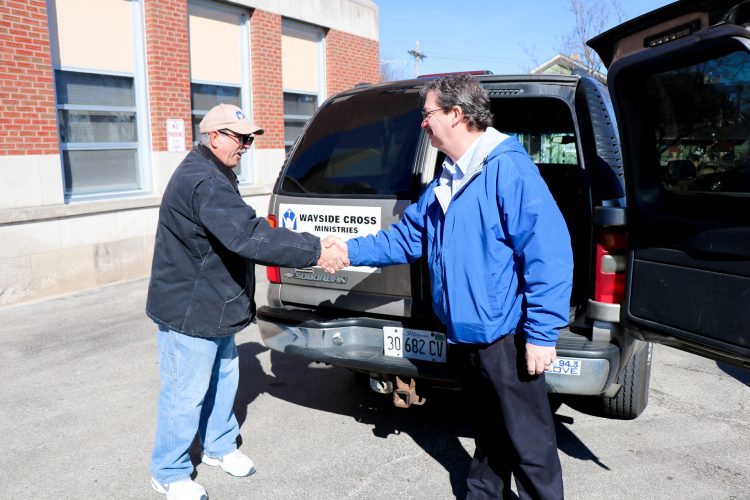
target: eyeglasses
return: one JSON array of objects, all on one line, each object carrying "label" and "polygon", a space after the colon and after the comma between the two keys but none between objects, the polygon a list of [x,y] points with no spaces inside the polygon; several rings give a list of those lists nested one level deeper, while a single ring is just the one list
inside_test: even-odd
[{"label": "eyeglasses", "polygon": [[440,107],[436,109],[430,110],[429,111],[423,110],[421,112],[423,119],[424,120],[429,120],[432,114],[436,113],[437,111],[441,111]]},{"label": "eyeglasses", "polygon": [[222,129],[217,131],[223,135],[233,138],[238,141],[239,147],[250,146],[254,140],[254,136],[250,135],[251,134],[243,135],[234,133],[230,133],[229,131]]}]

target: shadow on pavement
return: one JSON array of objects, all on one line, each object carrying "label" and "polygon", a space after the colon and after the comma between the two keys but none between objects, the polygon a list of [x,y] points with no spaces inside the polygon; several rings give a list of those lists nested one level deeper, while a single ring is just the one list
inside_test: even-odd
[{"label": "shadow on pavement", "polygon": [[[556,413],[562,404],[564,398],[559,395],[550,395],[550,402],[554,415],[556,433],[558,444],[558,449],[573,458],[584,461],[591,461],[606,470],[611,470],[606,464],[602,463],[598,456],[593,453],[575,434],[569,427],[574,425],[575,421],[572,417],[561,415]],[[578,410],[578,406],[574,407]],[[589,414],[589,411],[584,412]]]},{"label": "shadow on pavement", "polygon": [[[343,368],[312,364],[308,360],[271,351],[271,375],[265,374],[257,357],[269,349],[256,342],[248,342],[238,345],[240,361],[240,385],[235,404],[235,414],[241,427],[247,416],[247,407],[263,392],[282,400],[309,408],[348,416],[363,424],[370,425],[374,436],[384,438],[392,434],[406,434],[449,472],[452,489],[456,498],[464,498],[466,493],[466,480],[471,457],[459,441],[460,437],[473,437],[468,421],[462,410],[464,406],[460,391],[422,387],[421,394],[428,398],[425,406],[413,406],[406,410],[393,407],[390,395],[379,395],[369,389],[366,377]],[[573,424],[573,418],[554,415],[559,449],[570,456],[583,460],[590,460],[608,470],[582,441],[567,427]],[[552,399],[553,412],[561,405]]]},{"label": "shadow on pavement", "polygon": [[725,373],[739,381],[750,388],[750,370],[746,369],[736,366],[721,362],[717,362],[717,367]]}]

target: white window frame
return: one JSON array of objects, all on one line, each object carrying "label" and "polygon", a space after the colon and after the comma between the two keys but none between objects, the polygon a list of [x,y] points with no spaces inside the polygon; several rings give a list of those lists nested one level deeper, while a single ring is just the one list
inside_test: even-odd
[{"label": "white window frame", "polygon": [[[312,114],[308,115],[296,115],[284,113],[283,117],[285,130],[287,122],[294,122],[303,126],[305,125],[308,120],[312,117]],[[305,95],[313,96],[317,98],[315,110],[321,105],[320,100],[319,93],[312,93],[308,91],[294,91],[284,90],[284,97],[288,94]],[[284,138],[285,149],[291,148],[299,136],[294,140],[290,141]]]},{"label": "white window frame", "polygon": [[[253,122],[252,105],[252,95],[251,91],[252,85],[250,52],[249,19],[248,10],[207,0],[188,0],[188,12],[190,4],[207,9],[222,11],[240,17],[240,30],[241,46],[240,50],[241,62],[240,70],[241,74],[240,93],[240,107],[248,118]],[[255,171],[255,144],[250,149],[249,154],[243,154],[239,166],[235,170],[240,184],[252,184],[256,178]],[[218,81],[193,80],[191,75],[190,84],[201,84],[230,87],[237,87],[237,84]],[[200,137],[193,137],[194,144],[200,141]],[[193,111],[191,102],[191,129]]]},{"label": "white window frame", "polygon": [[[59,104],[55,85],[55,101],[56,115],[58,110],[74,110],[78,109],[108,111],[134,111],[136,115],[137,142],[125,143],[64,143],[60,134],[60,122],[57,123],[58,139],[60,150],[60,166],[63,183],[65,203],[126,197],[146,194],[151,192],[151,148],[150,119],[149,115],[144,40],[143,7],[140,0],[131,0],[131,25],[133,44],[134,73],[109,71],[92,68],[82,68],[53,64],[53,71],[79,72],[84,73],[133,78],[134,107],[95,107]],[[138,165],[137,171],[139,187],[131,190],[117,190],[77,193],[72,192],[70,187],[65,185],[65,168],[63,156],[64,151],[99,150],[131,149],[135,146]],[[50,37],[50,44],[58,43],[56,38]]]},{"label": "white window frame", "polygon": [[[283,94],[313,95],[317,97],[316,110],[324,102],[327,96],[326,87],[327,80],[325,33],[323,28],[306,24],[287,18],[282,18],[282,33],[286,32],[293,36],[298,33],[300,37],[307,37],[311,34],[315,36],[317,45],[318,82],[317,81],[318,92],[314,93],[307,90],[302,90],[284,87]],[[284,121],[305,122],[311,117],[304,115],[290,115],[284,114]],[[284,141],[285,149],[292,146],[295,141],[287,141],[285,137]]]}]

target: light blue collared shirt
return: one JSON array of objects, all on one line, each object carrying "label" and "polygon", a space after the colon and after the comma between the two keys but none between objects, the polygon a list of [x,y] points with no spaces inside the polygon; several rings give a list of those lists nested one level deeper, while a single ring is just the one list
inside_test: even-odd
[{"label": "light blue collared shirt", "polygon": [[439,185],[435,190],[436,195],[445,213],[451,200],[455,195],[468,180],[466,173],[471,163],[472,158],[482,134],[475,140],[458,160],[454,162],[446,155],[444,162],[442,164],[442,170]]}]

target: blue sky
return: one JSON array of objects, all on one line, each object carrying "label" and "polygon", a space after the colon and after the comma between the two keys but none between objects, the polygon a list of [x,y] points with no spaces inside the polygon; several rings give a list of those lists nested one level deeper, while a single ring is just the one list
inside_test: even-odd
[{"label": "blue sky", "polygon": [[[569,0],[522,0],[518,2],[502,0],[374,0],[379,9],[381,61],[387,61],[391,70],[399,78],[408,78],[414,75],[414,59],[406,52],[415,48],[418,39],[421,52],[427,56],[419,65],[420,74],[468,70],[488,69],[496,74],[511,73],[525,73],[559,53],[563,37],[574,29],[574,17],[569,7]],[[672,2],[667,0],[620,0],[626,20]],[[607,29],[619,23],[613,18]]]}]

